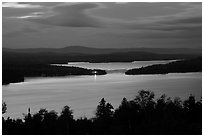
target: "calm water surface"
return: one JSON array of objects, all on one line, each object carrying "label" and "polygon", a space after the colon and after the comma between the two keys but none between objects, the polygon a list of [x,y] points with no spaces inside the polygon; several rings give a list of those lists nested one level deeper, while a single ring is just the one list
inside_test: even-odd
[{"label": "calm water surface", "polygon": [[165,64],[176,60],[162,60],[160,61],[135,61],[131,63],[129,62],[122,62],[106,63],[96,63],[80,62],[72,62],[68,64],[54,64],[52,65],[67,66],[76,66],[85,68],[94,69],[101,69],[109,71],[114,70],[125,70],[133,68],[137,68],[155,64]]},{"label": "calm water surface", "polygon": [[[137,95],[138,91],[142,89],[154,91],[156,98],[164,94],[168,96],[173,97],[179,96],[182,99],[186,99],[191,93],[196,96],[196,99],[200,99],[202,95],[202,73],[181,73],[175,74],[175,73],[164,75],[146,75],[128,76],[123,73],[119,71],[118,73],[108,73],[107,75],[99,76],[76,76],[68,77],[46,78],[37,78],[27,79],[26,82],[8,85],[2,87],[3,91],[3,99],[7,104],[8,108],[7,112],[4,116],[9,116],[13,118],[21,118],[23,117],[22,113],[27,113],[27,110],[30,106],[32,113],[36,112],[41,108],[46,108],[49,110],[55,110],[60,113],[62,106],[69,105],[73,109],[75,118],[86,116],[89,118],[94,116],[95,110],[98,103],[103,97],[114,106],[114,108],[118,107],[123,97],[125,97],[128,99],[133,99],[135,95]],[[69,64],[75,66],[86,65],[83,67],[90,68],[98,68],[109,70],[120,69],[126,69],[143,65],[153,64],[156,62],[136,62],[135,64],[131,63],[118,63],[96,64],[96,67],[94,67],[94,63],[82,63]],[[108,66],[105,69],[104,66]],[[164,63],[165,61],[160,62]]]}]

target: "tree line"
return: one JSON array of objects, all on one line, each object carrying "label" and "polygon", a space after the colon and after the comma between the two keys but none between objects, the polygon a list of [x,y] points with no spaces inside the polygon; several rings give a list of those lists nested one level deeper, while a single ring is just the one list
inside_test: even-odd
[{"label": "tree line", "polygon": [[[60,114],[53,110],[49,111],[45,109],[40,109],[38,113],[32,114],[30,112],[30,107],[27,113],[23,119],[16,119],[6,118],[2,117],[2,131],[3,135],[62,135],[68,134],[77,135],[121,135],[125,134],[136,135],[183,135],[202,134],[202,101],[196,101],[194,96],[190,94],[189,98],[183,101],[177,97],[173,99],[164,95],[156,99],[154,93],[150,91],[140,90],[134,99],[128,101],[126,98],[123,98],[118,108],[114,109],[112,105],[102,98],[97,107],[96,112],[94,117],[89,119],[85,117],[82,117],[78,119],[73,119],[73,110],[68,106],[64,106]],[[7,107],[5,101],[2,104],[2,114],[6,113]]]},{"label": "tree line", "polygon": [[178,73],[195,72],[202,72],[202,56],[195,58],[192,59],[180,60],[173,62],[172,62],[165,64],[157,64],[144,67],[138,68],[130,69],[125,72],[126,75],[132,75],[149,74],[161,74],[174,73]]},{"label": "tree line", "polygon": [[29,62],[25,64],[23,63],[16,63],[10,64],[12,63],[7,63],[3,64],[2,69],[2,84],[5,85],[10,84],[8,83],[24,82],[24,77],[51,77],[60,76],[79,75],[95,75],[94,71],[95,73],[96,71],[96,75],[103,75],[107,74],[105,70],[95,69],[89,69],[77,67],[58,66],[51,65],[47,64],[37,64],[29,63]]}]

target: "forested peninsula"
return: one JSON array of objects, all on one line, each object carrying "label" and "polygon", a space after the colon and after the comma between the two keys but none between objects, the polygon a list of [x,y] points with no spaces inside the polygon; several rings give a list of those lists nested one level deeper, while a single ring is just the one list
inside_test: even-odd
[{"label": "forested peninsula", "polygon": [[175,73],[179,73],[196,72],[202,72],[202,58],[201,56],[196,58],[191,59],[175,61],[176,62],[172,62],[165,64],[157,64],[149,66],[138,68],[128,70],[124,73],[127,75],[136,75],[153,74],[162,74]]}]

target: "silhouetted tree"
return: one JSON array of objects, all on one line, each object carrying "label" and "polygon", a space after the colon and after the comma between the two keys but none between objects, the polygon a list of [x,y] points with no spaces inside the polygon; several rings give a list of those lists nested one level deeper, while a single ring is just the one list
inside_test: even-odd
[{"label": "silhouetted tree", "polygon": [[[3,115],[4,114],[6,113],[7,107],[6,103],[3,101],[2,102],[2,133],[4,134],[8,133],[7,127],[8,127],[4,118]],[[3,127],[4,127],[4,128],[3,129]]]},{"label": "silhouetted tree", "polygon": [[27,134],[32,134],[33,133],[33,129],[31,128],[33,128],[32,123],[32,117],[30,112],[30,108],[28,108],[28,113],[29,114],[25,115],[24,120],[25,122],[25,126]]},{"label": "silhouetted tree", "polygon": [[76,125],[77,129],[76,134],[83,135],[93,134],[92,133],[93,123],[91,119],[88,119],[85,117],[81,118],[80,118],[76,120]]},{"label": "silhouetted tree", "polygon": [[2,114],[6,113],[7,109],[7,106],[5,102],[3,100],[2,105]]},{"label": "silhouetted tree", "polygon": [[195,107],[196,101],[195,103],[195,98],[191,93],[188,99],[189,100],[184,101],[184,105],[183,103],[185,109],[188,111],[192,111]]},{"label": "silhouetted tree", "polygon": [[56,125],[57,121],[57,117],[58,119],[57,111],[56,113],[53,109],[52,111],[48,111],[50,112],[44,114],[43,127],[42,127],[45,135],[46,134],[57,134],[56,128],[57,130],[57,123]]},{"label": "silhouetted tree", "polygon": [[119,108],[116,109],[114,114],[115,122],[116,122],[118,126],[119,124],[121,129],[122,130],[118,131],[118,133],[125,134],[129,134],[133,131],[131,131],[133,126],[135,125],[132,123],[136,123],[139,122],[135,119],[138,118],[138,112],[140,107],[136,104],[135,103],[134,101],[127,101],[126,97],[125,99],[124,97],[123,99],[119,107]]},{"label": "silhouetted tree", "polygon": [[102,98],[97,107],[96,112],[96,117],[88,119],[86,117],[75,120],[73,118],[73,113],[69,106],[65,106],[59,116],[57,114],[54,110],[48,112],[46,109],[41,109],[37,114],[31,115],[29,107],[28,112],[25,116],[24,121],[20,119],[15,120],[10,118],[4,119],[3,117],[2,126],[2,133],[5,134],[16,135],[27,134],[32,135],[36,134],[40,135],[57,134],[101,134],[99,135],[108,134],[146,134],[155,135],[159,134],[166,135],[180,134],[178,135],[202,134],[202,102],[195,100],[194,96],[190,95],[188,99],[183,102],[180,98],[174,98],[173,100],[165,95],[163,95],[155,101],[153,92],[141,90],[135,99],[129,101],[124,97],[122,101],[118,108],[114,112],[112,105],[106,102],[104,98]]},{"label": "silhouetted tree", "polygon": [[101,134],[107,134],[110,130],[110,126],[112,122],[113,113],[112,108],[113,110],[113,106],[109,103],[106,102],[104,98],[102,98],[97,107],[96,112],[96,120],[94,122],[96,131],[95,129],[95,131]]},{"label": "silhouetted tree", "polygon": [[156,108],[157,110],[162,111],[166,106],[166,96],[164,93],[157,101]]},{"label": "silhouetted tree", "polygon": [[154,97],[154,93],[149,91],[144,90],[140,90],[142,91],[139,91],[139,95],[135,97],[134,101],[135,101],[136,104],[141,105],[139,106],[143,109],[152,109],[153,108],[155,104]]},{"label": "silhouetted tree", "polygon": [[113,113],[112,108],[113,110],[113,106],[109,103],[106,103],[105,99],[103,98],[102,97],[101,102],[100,100],[98,107],[97,105],[96,113],[96,117],[99,118],[105,119],[108,118],[112,117]]},{"label": "silhouetted tree", "polygon": [[64,106],[64,108],[62,110],[61,114],[58,119],[59,121],[60,126],[61,124],[61,129],[60,129],[62,132],[62,134],[73,134],[73,130],[74,126],[73,128],[74,125],[73,112],[70,108],[69,106]]}]

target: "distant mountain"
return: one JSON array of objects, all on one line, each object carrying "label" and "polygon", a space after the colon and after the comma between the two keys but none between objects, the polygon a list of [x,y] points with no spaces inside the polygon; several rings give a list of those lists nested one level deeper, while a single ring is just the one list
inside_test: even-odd
[{"label": "distant mountain", "polygon": [[149,52],[159,54],[180,54],[201,55],[202,53],[202,51],[198,49],[188,48],[119,48],[121,49],[113,48],[94,48],[79,46],[68,46],[70,47],[58,48],[31,48],[19,49],[15,49],[3,48],[3,52],[14,52],[33,53],[42,53],[40,52],[47,53],[54,53],[73,54],[80,54],[97,55],[106,54],[128,52]]},{"label": "distant mountain", "polygon": [[79,46],[69,46],[71,47],[59,48],[36,48],[28,49],[30,48],[24,49],[13,49],[3,48],[2,53],[3,62],[4,64],[11,63],[19,63],[23,64],[27,62],[33,63],[36,64],[50,64],[54,63],[59,64],[71,62],[125,62],[140,61],[161,60],[165,60],[186,59],[193,58],[201,54],[197,49],[165,49],[159,48],[161,49],[155,48],[156,49],[150,48],[140,48],[134,49],[129,48],[121,49],[95,48],[91,48]]}]

